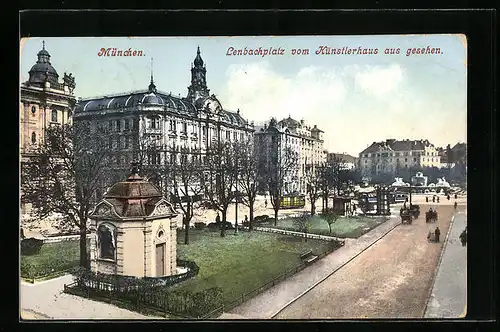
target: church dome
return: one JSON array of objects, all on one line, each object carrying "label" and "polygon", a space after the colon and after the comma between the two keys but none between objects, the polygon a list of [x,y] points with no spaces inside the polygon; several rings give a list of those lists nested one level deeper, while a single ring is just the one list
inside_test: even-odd
[{"label": "church dome", "polygon": [[38,59],[35,65],[33,65],[29,72],[29,78],[28,82],[33,83],[43,83],[47,79],[51,83],[57,84],[59,76],[57,72],[50,62],[50,55],[46,49],[45,51],[45,45],[43,42],[43,48],[39,51],[37,55]]}]

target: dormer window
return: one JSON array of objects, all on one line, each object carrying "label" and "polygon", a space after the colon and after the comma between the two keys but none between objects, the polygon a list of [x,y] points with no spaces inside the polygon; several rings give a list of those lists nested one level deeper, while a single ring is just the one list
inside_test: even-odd
[{"label": "dormer window", "polygon": [[58,117],[57,110],[52,110],[51,121],[54,122],[58,122]]},{"label": "dormer window", "polygon": [[36,111],[36,107],[34,106],[31,107],[31,112],[33,116],[35,115]]}]

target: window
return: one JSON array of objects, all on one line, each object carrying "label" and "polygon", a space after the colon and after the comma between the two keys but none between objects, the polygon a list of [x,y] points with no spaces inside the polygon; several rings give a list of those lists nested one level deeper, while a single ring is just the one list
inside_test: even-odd
[{"label": "window", "polygon": [[244,134],[242,133],[240,133],[240,140],[243,141],[244,139]]},{"label": "window", "polygon": [[187,133],[187,123],[183,122],[185,123],[182,123],[182,131],[183,133]]},{"label": "window", "polygon": [[115,247],[116,249],[115,229],[113,225],[107,224],[101,224],[98,229],[98,238],[99,258],[104,259],[115,260]]},{"label": "window", "polygon": [[117,131],[121,131],[121,120],[116,120],[116,129]]},{"label": "window", "polygon": [[127,130],[129,130],[129,122],[126,118],[124,124],[124,129]]},{"label": "window", "polygon": [[36,111],[36,107],[34,106],[31,107],[31,112],[33,116],[35,115]]},{"label": "window", "polygon": [[58,121],[58,117],[57,110],[52,110],[52,115],[51,120],[52,122],[56,122]]},{"label": "window", "polygon": [[416,162],[417,162],[417,158],[413,158],[413,161]]},{"label": "window", "polygon": [[157,117],[155,117],[150,120],[150,128],[153,129],[160,129],[160,119]]},{"label": "window", "polygon": [[125,137],[124,142],[124,148],[127,149],[129,148],[130,139],[129,137]]},{"label": "window", "polygon": [[174,120],[170,120],[170,128],[169,126],[170,131],[176,132],[176,121]]},{"label": "window", "polygon": [[405,162],[409,161],[407,159],[409,158],[405,158]]},{"label": "window", "polygon": [[230,131],[226,131],[226,139],[229,140],[230,140]]},{"label": "window", "polygon": [[113,130],[113,125],[112,121],[108,121],[108,128],[109,132],[112,132]]},{"label": "window", "polygon": [[124,149],[126,145],[125,141],[126,143],[126,137],[122,136],[118,139],[120,139],[120,146],[123,150]]},{"label": "window", "polygon": [[32,144],[35,144],[36,142],[36,134],[34,131],[31,136],[31,140]]}]

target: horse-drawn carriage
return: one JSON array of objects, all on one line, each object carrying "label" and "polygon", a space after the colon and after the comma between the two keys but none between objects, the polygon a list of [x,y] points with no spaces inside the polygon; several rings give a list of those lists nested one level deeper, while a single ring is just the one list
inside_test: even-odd
[{"label": "horse-drawn carriage", "polygon": [[435,222],[438,220],[438,216],[437,211],[433,210],[430,210],[426,212],[426,223]]},{"label": "horse-drawn carriage", "polygon": [[405,207],[401,208],[400,213],[402,223],[406,223],[411,224],[413,219],[417,219],[419,216],[420,212],[419,205],[417,205],[411,204],[409,208]]},{"label": "horse-drawn carriage", "polygon": [[401,209],[400,214],[402,224],[406,224],[404,223],[410,224],[412,223],[413,217],[409,209]]}]

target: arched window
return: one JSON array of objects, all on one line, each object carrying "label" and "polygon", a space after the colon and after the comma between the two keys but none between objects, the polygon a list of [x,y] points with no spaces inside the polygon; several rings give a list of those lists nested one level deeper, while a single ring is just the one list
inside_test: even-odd
[{"label": "arched window", "polygon": [[35,115],[36,111],[36,107],[34,106],[31,107],[31,112],[33,116]]},{"label": "arched window", "polygon": [[36,142],[36,133],[34,132],[32,132],[31,139],[32,144],[35,144]]},{"label": "arched window", "polygon": [[51,119],[52,122],[56,122],[58,121],[58,117],[57,110],[52,110],[52,114]]},{"label": "arched window", "polygon": [[99,226],[97,233],[98,237],[99,258],[106,259],[115,260],[116,249],[115,228],[113,225],[107,224],[103,224]]}]

